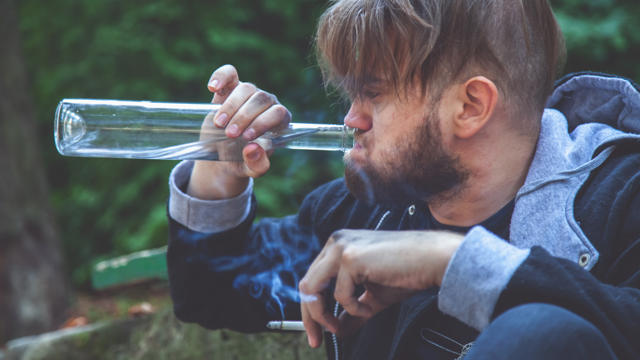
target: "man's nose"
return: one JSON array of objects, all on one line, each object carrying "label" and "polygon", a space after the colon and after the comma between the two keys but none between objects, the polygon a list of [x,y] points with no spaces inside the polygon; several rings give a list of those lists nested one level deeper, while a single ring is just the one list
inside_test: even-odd
[{"label": "man's nose", "polygon": [[345,117],[344,120],[345,125],[354,128],[364,131],[370,130],[372,126],[372,118],[369,112],[367,111],[365,106],[358,101],[354,101],[351,105],[348,112]]}]

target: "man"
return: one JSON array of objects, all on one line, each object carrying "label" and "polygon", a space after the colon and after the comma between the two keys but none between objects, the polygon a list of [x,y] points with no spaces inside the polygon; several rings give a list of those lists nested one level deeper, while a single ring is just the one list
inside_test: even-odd
[{"label": "man", "polygon": [[[305,199],[297,215],[281,219],[266,219],[252,226],[256,204],[251,198],[251,178],[264,174],[269,168],[268,155],[256,143],[245,146],[243,163],[182,162],[171,175],[169,269],[176,316],[185,321],[194,321],[210,328],[228,327],[244,331],[260,331],[268,319],[302,319],[312,348],[320,345],[324,328],[329,357],[337,359],[452,359],[463,355],[470,359],[496,359],[639,358],[640,350],[640,182],[640,110],[640,95],[630,81],[590,73],[566,78],[551,93],[554,76],[563,55],[562,37],[546,0],[419,0],[338,0],[321,16],[317,36],[318,55],[327,80],[345,93],[352,103],[344,123],[356,129],[355,147],[345,156],[345,177],[318,188]],[[227,136],[251,140],[270,129],[286,126],[291,114],[271,95],[241,81],[232,65],[215,70],[208,85],[221,108],[209,126],[225,127]],[[299,304],[276,296],[285,285],[294,286],[301,275]]]}]

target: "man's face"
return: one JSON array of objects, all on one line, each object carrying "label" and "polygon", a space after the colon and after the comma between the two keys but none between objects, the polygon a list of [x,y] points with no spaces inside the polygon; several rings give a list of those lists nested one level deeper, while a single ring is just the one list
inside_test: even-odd
[{"label": "man's face", "polygon": [[446,149],[440,128],[439,103],[431,104],[427,97],[421,97],[418,91],[403,100],[373,88],[366,89],[364,98],[353,101],[349,112],[345,118],[345,124],[357,129],[354,148],[345,155],[345,177],[348,188],[358,198],[370,203],[377,202],[393,205],[402,205],[421,200],[429,201],[463,183],[469,174],[457,158]]}]

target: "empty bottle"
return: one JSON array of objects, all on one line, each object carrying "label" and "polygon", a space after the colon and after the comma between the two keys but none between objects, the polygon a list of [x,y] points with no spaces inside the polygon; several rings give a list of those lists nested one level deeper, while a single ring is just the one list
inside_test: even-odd
[{"label": "empty bottle", "polygon": [[[211,120],[220,106],[215,104],[172,103],[142,101],[103,100],[87,99],[64,99],[58,105],[55,116],[54,134],[56,147],[60,154],[67,156],[148,159],[242,161],[242,149],[248,142],[241,138],[228,138],[222,129],[215,127]],[[253,141],[267,150],[283,147],[291,149],[312,150],[346,151],[353,146],[353,129],[339,125],[292,123],[286,129],[268,132]]]}]

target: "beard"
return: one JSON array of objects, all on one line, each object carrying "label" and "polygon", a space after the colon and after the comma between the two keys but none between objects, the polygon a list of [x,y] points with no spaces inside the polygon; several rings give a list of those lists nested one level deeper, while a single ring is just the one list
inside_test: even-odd
[{"label": "beard", "polygon": [[345,163],[345,179],[347,187],[355,197],[370,204],[378,203],[389,206],[406,205],[421,200],[431,202],[452,196],[460,190],[461,186],[469,176],[469,172],[464,168],[459,159],[446,151],[442,141],[442,135],[437,125],[439,121],[434,111],[425,118],[425,125],[413,133],[409,139],[398,142],[396,148],[385,150],[378,165],[369,162],[362,164],[352,160],[347,152],[344,159]]}]

